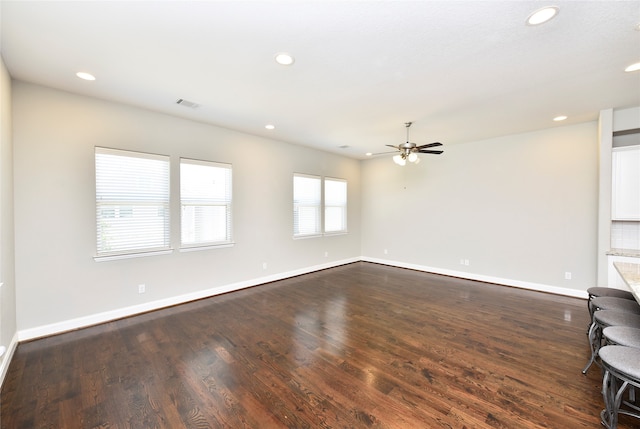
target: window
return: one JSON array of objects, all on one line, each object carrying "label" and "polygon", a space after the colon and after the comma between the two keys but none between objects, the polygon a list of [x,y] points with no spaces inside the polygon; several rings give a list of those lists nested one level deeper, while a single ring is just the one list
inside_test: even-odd
[{"label": "window", "polygon": [[334,179],[326,178],[324,181],[324,233],[338,233],[347,231],[347,181],[340,179]]},{"label": "window", "polygon": [[164,156],[95,147],[96,188],[97,256],[129,255],[170,250],[169,213],[169,157]]},{"label": "window", "polygon": [[231,243],[232,184],[232,165],[186,159],[180,159],[181,227],[181,247],[195,247],[226,244]]},{"label": "window", "polygon": [[[347,181],[342,179],[326,178],[323,181],[321,177],[301,174],[294,174],[294,237],[317,236],[323,233],[328,234],[347,233]],[[322,200],[322,186],[324,186],[324,200]]]},{"label": "window", "polygon": [[294,237],[300,237],[317,235],[321,234],[321,177],[298,174],[294,174],[294,190],[293,194],[294,204]]}]

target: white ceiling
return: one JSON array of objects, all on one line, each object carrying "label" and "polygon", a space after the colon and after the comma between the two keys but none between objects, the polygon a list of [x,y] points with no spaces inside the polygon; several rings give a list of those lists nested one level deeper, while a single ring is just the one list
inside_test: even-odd
[{"label": "white ceiling", "polygon": [[[361,158],[365,152],[380,152],[405,141],[404,122],[413,121],[411,140],[421,145],[437,140],[447,145],[597,119],[600,109],[640,106],[640,72],[624,73],[624,68],[640,59],[640,1],[330,1],[43,1],[0,1],[2,55],[12,78],[124,103],[266,137]],[[561,12],[549,22],[539,26],[525,26],[527,15],[544,6],[557,5]],[[288,67],[275,64],[274,54],[284,51],[295,55],[295,65]],[[98,79],[89,83],[74,76],[78,70],[93,73]],[[175,104],[179,97],[201,105],[194,110]],[[561,114],[570,116],[564,123],[553,123],[552,118]],[[263,128],[268,122],[277,126],[272,132]]]}]

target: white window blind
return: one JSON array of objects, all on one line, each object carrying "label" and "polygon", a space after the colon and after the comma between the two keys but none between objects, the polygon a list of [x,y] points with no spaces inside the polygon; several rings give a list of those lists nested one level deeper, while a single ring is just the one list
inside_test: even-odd
[{"label": "white window blind", "polygon": [[122,255],[168,250],[170,246],[169,215],[169,157],[164,156],[95,147],[96,186],[97,256]]},{"label": "white window blind", "polygon": [[294,174],[294,196],[294,237],[299,237],[317,235],[321,234],[321,177],[298,174]]},{"label": "white window blind", "polygon": [[197,160],[181,159],[180,164],[181,220],[181,247],[193,247],[226,244],[231,243],[232,239],[232,170],[231,165]]},{"label": "white window blind", "polygon": [[347,232],[347,181],[340,179],[335,179],[325,178],[324,183],[324,209],[325,213],[324,222],[324,232],[327,233]]}]

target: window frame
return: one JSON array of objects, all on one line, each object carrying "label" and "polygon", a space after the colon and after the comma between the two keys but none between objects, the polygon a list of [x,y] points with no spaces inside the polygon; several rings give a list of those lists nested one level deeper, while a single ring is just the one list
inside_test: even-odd
[{"label": "window frame", "polygon": [[[109,148],[96,146],[94,149],[95,185],[96,244],[94,260],[100,261],[138,257],[171,253],[171,181],[171,168],[169,156],[135,151]],[[113,250],[108,250],[103,238],[105,229],[108,225],[104,224],[106,219],[127,219],[136,220],[143,219],[145,224],[137,227],[129,225],[124,227],[117,236],[124,236],[136,232],[141,236],[148,236],[148,228],[153,226],[146,217],[141,216],[135,217],[136,206],[139,210],[144,207],[154,207],[158,210],[162,210],[162,226],[161,235],[157,235],[156,239],[163,244],[153,246],[145,245],[136,246],[133,240],[129,241],[127,246]],[[152,176],[153,180],[159,180],[160,186],[148,185],[153,181],[149,180],[148,172],[138,166],[138,170],[131,165],[127,166],[125,159],[133,159],[162,162],[158,166],[157,176]],[[119,171],[113,171],[109,177],[107,169],[108,160],[101,156],[123,157],[122,164],[115,163],[112,167],[118,167]],[[117,196],[118,187],[122,188],[122,184],[117,183],[118,178],[127,177],[123,172],[129,173],[136,182],[125,184],[126,191]],[[155,192],[142,192],[146,181],[148,190],[155,188]],[[101,216],[106,211],[113,212],[113,216]],[[129,216],[118,216],[124,210]]]},{"label": "window frame", "polygon": [[[233,164],[182,157],[179,160],[180,191],[179,189],[180,209],[180,251],[190,251],[232,246],[235,244],[233,240]],[[198,204],[194,198],[185,203],[184,188],[183,165],[195,165],[218,169],[222,169],[227,170],[225,180],[225,194],[223,198],[216,198],[201,200],[207,202],[204,204]],[[223,240],[204,240],[185,242],[185,227],[184,223],[185,219],[185,206],[194,207],[224,207],[225,217],[224,228],[225,232],[225,236]]]},{"label": "window frame", "polygon": [[[331,177],[324,177],[323,184],[323,235],[336,235],[348,233],[348,183],[346,179],[343,179]],[[327,204],[327,182],[341,183],[344,184],[344,204]],[[329,231],[327,229],[327,209],[331,208],[340,208],[342,212],[342,222],[343,228]]]},{"label": "window frame", "polygon": [[[323,221],[322,204],[322,177],[320,176],[300,173],[294,173],[293,176],[293,235],[294,239],[310,238],[315,237],[322,236]],[[313,198],[312,200],[301,203],[297,203],[296,186],[296,178],[317,180],[318,184],[317,195],[317,199]],[[312,209],[315,213],[315,219],[316,227],[314,231],[309,233],[300,233],[300,208]]]},{"label": "window frame", "polygon": [[[302,173],[293,173],[293,207],[294,211],[293,224],[293,238],[296,239],[308,238],[346,234],[348,233],[348,183],[347,179],[325,176],[314,175]],[[313,179],[317,179],[319,187],[319,199],[316,204],[312,205],[317,211],[317,216],[318,222],[316,232],[305,234],[296,233],[296,226],[299,221],[297,218],[297,213],[298,204],[296,204],[296,186],[295,182],[297,177]],[[327,181],[340,183],[344,183],[344,204],[336,204],[327,205]],[[327,210],[333,208],[342,208],[342,223],[344,227],[343,229],[327,231]]]}]

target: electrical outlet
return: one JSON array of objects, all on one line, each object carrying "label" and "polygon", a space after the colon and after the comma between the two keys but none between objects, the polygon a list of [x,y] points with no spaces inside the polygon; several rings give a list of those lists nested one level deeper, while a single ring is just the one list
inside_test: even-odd
[{"label": "electrical outlet", "polygon": [[324,253],[324,257],[328,257],[329,255],[329,254],[326,250]]},{"label": "electrical outlet", "polygon": [[572,273],[570,272],[565,272],[565,280],[571,280],[572,278]]},{"label": "electrical outlet", "polygon": [[138,293],[141,294],[145,293],[146,291],[146,285],[144,284],[139,284],[138,287]]},{"label": "electrical outlet", "polygon": [[388,253],[388,249],[384,249],[384,252],[383,252],[386,256]]},{"label": "electrical outlet", "polygon": [[467,266],[471,265],[470,264],[469,260],[467,259],[464,260],[464,265]]},{"label": "electrical outlet", "polygon": [[268,266],[269,265],[265,262],[263,262],[262,266],[264,271],[265,270],[266,270]]}]

